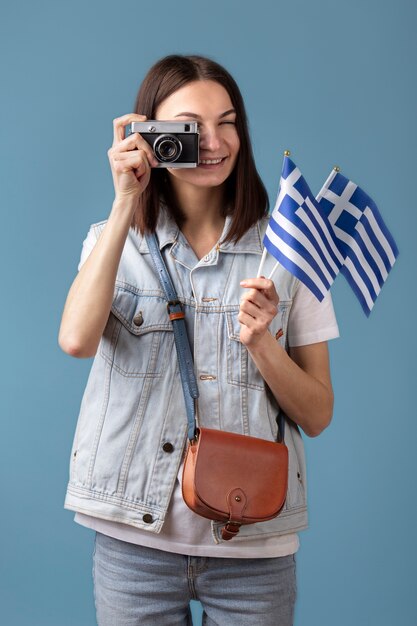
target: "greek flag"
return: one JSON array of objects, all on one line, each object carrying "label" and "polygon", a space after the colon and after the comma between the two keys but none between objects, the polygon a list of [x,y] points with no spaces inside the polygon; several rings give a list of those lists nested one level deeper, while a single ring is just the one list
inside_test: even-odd
[{"label": "greek flag", "polygon": [[336,167],[327,180],[317,197],[320,210],[325,213],[337,238],[339,250],[345,259],[340,271],[347,280],[357,297],[366,315],[369,316],[378,295],[398,255],[398,249],[394,240],[385,224],[375,203],[367,194],[354,183],[338,172]]},{"label": "greek flag", "polygon": [[321,302],[344,263],[344,257],[339,250],[339,244],[326,213],[316,201],[300,171],[288,156],[285,155],[277,200],[264,236],[263,243],[267,251],[289,271],[305,284]]}]

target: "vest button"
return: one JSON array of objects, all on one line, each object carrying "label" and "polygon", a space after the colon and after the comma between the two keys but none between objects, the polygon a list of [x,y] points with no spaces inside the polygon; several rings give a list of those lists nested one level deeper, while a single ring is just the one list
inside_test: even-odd
[{"label": "vest button", "polygon": [[170,453],[172,453],[174,449],[173,443],[167,442],[163,444],[162,448],[165,452]]},{"label": "vest button", "polygon": [[143,515],[143,521],[146,523],[151,523],[153,522],[153,518],[151,514],[147,514]]},{"label": "vest button", "polygon": [[143,317],[141,312],[140,312],[133,318],[133,322],[135,326],[141,326],[143,322]]}]

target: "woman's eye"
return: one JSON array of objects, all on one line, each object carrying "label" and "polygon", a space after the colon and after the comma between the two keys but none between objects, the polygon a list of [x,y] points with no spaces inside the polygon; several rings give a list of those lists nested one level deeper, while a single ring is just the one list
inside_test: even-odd
[{"label": "woman's eye", "polygon": [[234,121],[224,121],[220,123],[223,124],[227,124],[236,125],[236,122]]}]

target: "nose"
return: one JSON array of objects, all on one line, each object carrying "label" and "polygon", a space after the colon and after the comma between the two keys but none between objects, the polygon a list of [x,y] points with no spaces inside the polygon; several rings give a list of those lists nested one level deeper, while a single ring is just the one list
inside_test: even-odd
[{"label": "nose", "polygon": [[200,148],[204,150],[213,151],[213,152],[219,149],[221,145],[220,135],[218,129],[215,127],[207,127],[200,129]]}]

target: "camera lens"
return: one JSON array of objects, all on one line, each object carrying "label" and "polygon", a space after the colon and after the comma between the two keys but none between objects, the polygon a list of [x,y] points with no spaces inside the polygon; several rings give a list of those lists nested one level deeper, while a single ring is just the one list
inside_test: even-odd
[{"label": "camera lens", "polygon": [[160,155],[164,158],[167,159],[171,159],[175,156],[177,152],[177,148],[175,144],[171,141],[170,140],[166,140],[162,142],[161,142],[158,147]]},{"label": "camera lens", "polygon": [[182,144],[176,136],[172,135],[160,135],[155,141],[153,146],[155,154],[158,159],[163,162],[173,162],[177,160],[180,155],[182,151]]}]

